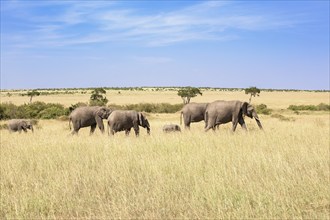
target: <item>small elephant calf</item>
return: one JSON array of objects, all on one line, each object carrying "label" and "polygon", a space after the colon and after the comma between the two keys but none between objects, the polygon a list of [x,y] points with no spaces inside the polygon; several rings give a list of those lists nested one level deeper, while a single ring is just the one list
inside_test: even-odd
[{"label": "small elephant calf", "polygon": [[181,129],[179,125],[173,124],[167,124],[169,125],[164,125],[163,128],[163,132],[167,133],[172,132],[181,132]]},{"label": "small elephant calf", "polygon": [[34,131],[33,128],[32,122],[30,120],[20,119],[13,119],[8,122],[8,128],[10,132],[17,132],[17,130],[20,134],[22,130],[25,132],[27,132],[27,129],[29,129],[33,132]]}]

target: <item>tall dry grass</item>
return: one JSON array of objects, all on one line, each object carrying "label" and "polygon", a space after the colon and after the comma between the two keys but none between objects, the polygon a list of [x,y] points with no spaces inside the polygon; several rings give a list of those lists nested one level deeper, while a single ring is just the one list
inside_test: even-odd
[{"label": "tall dry grass", "polygon": [[164,123],[178,123],[177,115],[172,114],[149,115],[152,131],[149,137],[143,129],[139,138],[133,136],[127,137],[121,132],[113,137],[104,136],[97,130],[93,136],[88,135],[89,129],[81,129],[79,136],[70,136],[67,122],[53,121],[41,121],[34,134],[10,134],[5,130],[1,130],[1,141],[0,218],[5,219],[85,218],[116,219],[160,219],[187,218],[210,219],[229,218],[244,219],[248,218],[269,219],[329,219],[330,200],[329,177],[329,114],[295,116],[295,121],[283,121],[266,116],[261,117],[265,132],[258,130],[256,122],[246,119],[249,132],[244,132],[239,127],[234,135],[230,131],[230,125],[225,125],[215,132],[203,132],[203,124],[192,124],[192,130],[174,134],[165,134],[160,130]]}]

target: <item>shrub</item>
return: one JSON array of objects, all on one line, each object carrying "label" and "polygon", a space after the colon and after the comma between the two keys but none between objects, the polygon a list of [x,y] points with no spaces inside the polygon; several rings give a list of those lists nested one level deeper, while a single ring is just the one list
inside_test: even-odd
[{"label": "shrub", "polygon": [[267,108],[267,105],[263,104],[258,105],[256,106],[256,110],[258,114],[270,115],[272,111],[272,110]]},{"label": "shrub", "polygon": [[68,115],[70,109],[64,108],[64,106],[60,104],[49,103],[47,104],[43,102],[34,102],[34,103],[17,106],[11,103],[8,103],[0,104],[0,119],[10,119],[19,118],[40,119],[38,118],[45,119],[52,119],[62,115]]},{"label": "shrub", "polygon": [[291,105],[287,108],[294,111],[330,111],[330,105],[324,103],[320,103],[320,104],[316,106],[317,105]]},{"label": "shrub", "polygon": [[58,118],[60,116],[67,115],[68,113],[68,109],[66,109],[62,106],[58,106],[54,105],[54,106],[49,107],[43,110],[38,114],[37,118],[44,119],[51,119]]},{"label": "shrub", "polygon": [[321,111],[330,111],[330,105],[323,103],[319,103],[321,104],[317,105],[318,110]]},{"label": "shrub", "polygon": [[10,119],[15,118],[24,118],[24,113],[22,109],[15,105],[11,103],[4,103],[0,104],[0,120]]}]

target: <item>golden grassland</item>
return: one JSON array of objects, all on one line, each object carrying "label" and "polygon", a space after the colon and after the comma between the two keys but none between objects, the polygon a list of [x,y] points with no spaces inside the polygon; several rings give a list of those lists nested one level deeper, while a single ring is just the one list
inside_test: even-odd
[{"label": "golden grassland", "polygon": [[[67,121],[51,120],[41,120],[33,133],[10,133],[6,130],[0,130],[1,140],[0,157],[1,161],[0,198],[0,219],[7,219],[83,218],[104,219],[162,219],[185,218],[212,219],[227,218],[244,219],[248,218],[269,219],[329,219],[330,211],[330,174],[329,170],[330,120],[328,112],[294,114],[289,111],[281,111],[283,115],[292,120],[285,121],[269,116],[259,115],[265,131],[260,131],[254,121],[246,118],[248,133],[238,127],[236,133],[230,133],[231,124],[221,125],[218,131],[203,132],[203,123],[193,123],[190,131],[172,134],[163,134],[162,125],[169,123],[179,124],[179,114],[147,114],[152,129],[149,137],[141,127],[140,137],[136,138],[133,131],[128,138],[122,132],[110,137],[97,131],[89,137],[89,128],[81,129],[78,136],[71,136]],[[287,108],[287,103],[316,104],[322,102],[329,103],[325,98],[312,93],[294,93],[287,96],[264,94],[254,100],[273,107],[278,99],[277,108]],[[169,95],[165,95],[159,102],[168,102]],[[140,101],[149,102],[149,98],[144,99],[136,94]],[[211,99],[216,97],[203,94],[204,98]],[[318,101],[310,102],[314,94]],[[121,101],[128,103],[132,99]],[[193,101],[199,102],[196,97]],[[234,92],[231,97],[236,97]]]}]

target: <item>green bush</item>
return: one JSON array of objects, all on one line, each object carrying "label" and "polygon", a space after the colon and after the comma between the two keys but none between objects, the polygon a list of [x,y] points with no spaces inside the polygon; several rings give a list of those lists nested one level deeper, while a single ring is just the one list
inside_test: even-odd
[{"label": "green bush", "polygon": [[44,119],[52,119],[57,118],[61,116],[69,114],[68,113],[68,109],[66,109],[62,106],[52,106],[50,107],[45,109],[40,112],[39,113],[37,117],[37,118]]},{"label": "green bush", "polygon": [[291,105],[287,108],[290,110],[297,111],[330,111],[330,105],[323,103],[318,104],[320,105]]},{"label": "green bush", "polygon": [[272,110],[267,108],[267,105],[263,104],[258,105],[256,106],[256,110],[258,114],[270,115],[272,111]]},{"label": "green bush", "polygon": [[24,110],[15,105],[11,103],[3,103],[1,104],[0,105],[0,120],[10,119],[15,118],[24,118]]},{"label": "green bush", "polygon": [[317,105],[318,110],[321,111],[330,111],[330,105],[323,103],[319,103],[321,104]]},{"label": "green bush", "polygon": [[68,115],[69,113],[69,109],[60,104],[49,103],[47,104],[43,102],[34,102],[30,104],[25,104],[17,106],[11,103],[6,103],[0,104],[0,120],[7,119],[23,118],[36,119],[53,119],[58,117],[62,115]]}]

